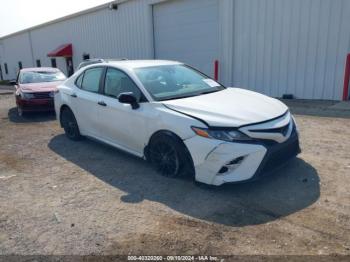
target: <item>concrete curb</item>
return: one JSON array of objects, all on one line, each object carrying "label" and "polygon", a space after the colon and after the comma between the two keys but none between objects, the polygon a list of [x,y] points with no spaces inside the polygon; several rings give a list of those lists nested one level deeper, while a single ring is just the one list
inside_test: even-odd
[{"label": "concrete curb", "polygon": [[9,90],[0,90],[0,95],[9,95],[14,94],[14,92]]}]

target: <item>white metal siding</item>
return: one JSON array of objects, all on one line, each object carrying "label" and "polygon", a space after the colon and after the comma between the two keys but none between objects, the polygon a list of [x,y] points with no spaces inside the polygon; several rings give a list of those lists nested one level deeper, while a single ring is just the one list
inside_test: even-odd
[{"label": "white metal siding", "polygon": [[292,94],[300,98],[325,99],[340,100],[342,95],[344,70],[346,55],[349,51],[350,27],[350,1],[346,0],[235,0],[234,13],[234,34],[233,85],[250,89],[273,96],[279,97],[284,94]]},{"label": "white metal siding", "polygon": [[[32,66],[32,61],[30,44],[29,40],[28,33],[22,33],[24,34],[17,35],[1,41],[0,52],[0,58],[3,74],[3,79],[15,79],[18,71],[18,62],[22,62],[23,67],[27,67]],[[8,67],[8,74],[5,73],[4,63],[7,63]]]},{"label": "white metal siding", "polygon": [[[126,57],[132,59],[147,59],[157,57],[180,60],[198,67],[211,75],[213,71],[213,60],[220,59],[220,80],[223,84],[251,89],[259,92],[278,97],[288,92],[300,98],[327,99],[341,100],[346,55],[350,50],[350,0],[345,0],[130,0],[119,4],[118,10],[112,11],[106,8],[95,10],[42,26],[0,39],[0,61],[5,79],[13,79],[16,75],[19,60],[26,67],[35,66],[35,60],[40,59],[43,66],[51,66],[47,53],[64,43],[73,43],[73,60],[75,68],[81,62],[83,53],[88,53],[92,57]],[[65,73],[66,66],[63,58],[57,58],[57,64]],[[9,75],[4,74],[4,62],[8,63]],[[152,4],[154,7],[154,29],[153,33]]]},{"label": "white metal siding", "polygon": [[[81,61],[84,53],[89,53],[91,58],[97,57],[110,58],[125,58],[134,59],[153,58],[152,35],[152,24],[147,20],[151,13],[151,8],[146,1],[129,1],[119,5],[118,10],[114,11],[104,9],[88,14],[67,20],[34,30],[32,34],[35,58],[44,61],[43,65],[50,65],[50,61],[45,55],[61,44],[68,43],[73,43],[73,61],[76,68]],[[65,64],[63,58],[57,58],[58,66],[65,70]]]},{"label": "white metal siding", "polygon": [[[6,38],[2,40],[4,47],[5,45],[4,57],[0,57],[0,63],[7,62],[11,69],[11,74],[5,77],[9,79],[16,75],[12,73],[17,71],[19,58],[23,59],[23,63],[24,67],[35,66],[35,60],[40,59],[42,66],[51,66],[50,58],[46,54],[63,44],[68,43],[73,43],[73,61],[75,69],[82,60],[83,53],[89,53],[90,57],[144,59],[152,59],[154,54],[153,45],[152,8],[151,3],[160,1],[152,0],[140,0],[136,1],[128,1],[118,5],[118,10],[110,10],[106,8],[58,22],[30,30],[33,49],[33,59],[31,55],[28,32],[26,32]],[[56,58],[58,68],[66,73],[66,66],[64,58]]]},{"label": "white metal siding", "polygon": [[189,64],[199,69],[209,75],[213,76],[214,68],[214,61],[219,58],[219,7],[218,0],[180,0],[176,1],[170,1],[153,6],[154,30],[155,58],[159,59],[164,59],[181,61]]}]

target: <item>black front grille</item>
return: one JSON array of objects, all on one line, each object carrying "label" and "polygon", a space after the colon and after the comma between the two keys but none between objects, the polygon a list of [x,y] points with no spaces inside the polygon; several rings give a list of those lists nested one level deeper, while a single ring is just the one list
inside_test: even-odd
[{"label": "black front grille", "polygon": [[289,129],[289,125],[291,124],[288,124],[282,127],[269,129],[248,130],[251,132],[260,133],[280,133],[284,135],[285,137],[287,134]]},{"label": "black front grille", "polygon": [[51,98],[50,94],[52,93],[50,92],[41,92],[39,93],[33,93],[34,98],[39,99],[47,99]]},{"label": "black front grille", "polygon": [[283,164],[290,159],[294,157],[300,153],[300,150],[298,141],[294,141],[294,142],[287,145],[279,149],[275,150],[271,150],[269,151],[267,160],[264,165],[261,171],[261,175],[267,174],[274,170],[277,167]]},{"label": "black front grille", "polygon": [[253,179],[257,179],[265,176],[269,174],[292,158],[297,156],[301,151],[300,149],[298,136],[295,128],[294,127],[292,133],[289,139],[285,142],[280,144],[278,143],[267,147],[267,152],[264,158]]}]

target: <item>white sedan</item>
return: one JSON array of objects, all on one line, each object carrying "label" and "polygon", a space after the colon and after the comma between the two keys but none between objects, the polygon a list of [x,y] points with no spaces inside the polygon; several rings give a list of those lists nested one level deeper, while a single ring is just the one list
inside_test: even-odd
[{"label": "white sedan", "polygon": [[286,105],[277,100],[255,92],[237,88],[227,88],[200,72],[182,63],[170,61],[133,61],[109,61],[84,67],[58,87],[55,97],[55,108],[59,121],[69,139],[78,140],[83,136],[90,137],[150,161],[161,174],[172,177],[188,175],[194,177],[196,181],[212,185],[221,185],[228,182],[238,182],[252,180],[262,177],[300,153],[298,134],[295,122]]}]

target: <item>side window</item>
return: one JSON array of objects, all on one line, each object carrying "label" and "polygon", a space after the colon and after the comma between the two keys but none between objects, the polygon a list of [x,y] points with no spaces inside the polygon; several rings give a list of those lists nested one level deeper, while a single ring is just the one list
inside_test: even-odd
[{"label": "side window", "polygon": [[101,76],[103,72],[104,68],[100,67],[96,68],[87,69],[85,72],[82,81],[81,88],[86,91],[97,93],[98,93],[99,89],[100,82]]},{"label": "side window", "polygon": [[85,73],[80,74],[80,77],[79,75],[75,82],[76,86],[80,88],[82,87],[82,82],[84,74]]},{"label": "side window", "polygon": [[105,95],[106,95],[117,98],[121,93],[130,92],[134,93],[134,94],[138,100],[139,101],[141,101],[143,96],[141,92],[134,82],[128,77],[125,73],[113,68],[108,68],[106,73],[104,91]]}]

